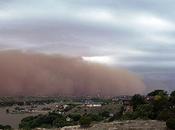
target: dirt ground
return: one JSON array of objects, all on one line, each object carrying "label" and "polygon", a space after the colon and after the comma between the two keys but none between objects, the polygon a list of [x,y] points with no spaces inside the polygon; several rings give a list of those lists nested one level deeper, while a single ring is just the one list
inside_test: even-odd
[{"label": "dirt ground", "polygon": [[[92,126],[89,128],[80,128],[80,126],[72,126],[66,127],[59,129],[53,129],[56,130],[167,130],[166,127],[166,126],[165,122],[163,122],[152,120],[142,121],[144,120],[135,120],[131,121],[119,121],[108,123],[102,123],[96,124]],[[44,129],[40,129],[38,130],[42,130]]]}]

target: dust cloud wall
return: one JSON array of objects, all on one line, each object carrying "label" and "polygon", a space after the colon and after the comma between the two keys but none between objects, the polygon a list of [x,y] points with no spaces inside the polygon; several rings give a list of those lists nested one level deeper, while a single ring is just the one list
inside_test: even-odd
[{"label": "dust cloud wall", "polygon": [[0,54],[0,96],[54,96],[58,95],[71,96],[95,96],[99,94],[103,96],[131,95],[137,93],[141,93],[145,90],[145,86],[140,78],[132,73],[122,69],[109,67],[102,65],[90,63],[84,61],[80,58],[76,58],[58,55],[51,55],[31,53],[26,53],[18,51],[1,51]]}]

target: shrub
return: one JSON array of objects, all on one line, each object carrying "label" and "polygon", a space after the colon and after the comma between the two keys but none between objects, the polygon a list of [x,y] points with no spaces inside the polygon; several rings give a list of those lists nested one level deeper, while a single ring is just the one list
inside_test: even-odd
[{"label": "shrub", "polygon": [[61,118],[57,118],[57,119],[53,121],[53,126],[58,127],[56,128],[60,128],[63,127],[67,125],[66,118],[64,117],[59,117]]},{"label": "shrub", "polygon": [[3,126],[5,125],[0,125],[0,129],[7,130],[11,130],[12,129],[10,125],[7,125]]},{"label": "shrub", "polygon": [[136,117],[142,119],[152,119],[153,115],[153,106],[149,104],[142,104],[144,105],[140,105],[136,108],[135,112],[134,112]]},{"label": "shrub", "polygon": [[109,117],[110,112],[108,111],[102,111],[104,112],[100,113],[101,116],[105,118]]},{"label": "shrub", "polygon": [[161,111],[158,115],[157,119],[160,120],[165,121],[172,117],[173,117],[174,113],[169,110],[165,110]]},{"label": "shrub", "polygon": [[133,106],[134,111],[135,110],[139,104],[140,105],[145,104],[145,102],[144,97],[138,94],[136,94],[132,97],[131,102]]},{"label": "shrub", "polygon": [[66,118],[62,115],[55,113],[49,113],[45,115],[44,115],[33,116],[27,117],[21,120],[21,123],[19,124],[19,128],[26,129],[31,129],[39,127],[51,128],[52,127],[62,127],[67,125],[66,122]]},{"label": "shrub", "polygon": [[92,119],[88,116],[83,116],[82,118],[81,116],[80,122],[79,122],[82,127],[89,127],[92,121]]},{"label": "shrub", "polygon": [[68,116],[72,119],[74,120],[72,121],[79,121],[81,117],[81,115],[79,114],[71,114]]},{"label": "shrub", "polygon": [[126,112],[121,118],[121,120],[135,120],[137,117],[138,116],[134,113],[136,112]]},{"label": "shrub", "polygon": [[171,118],[166,121],[166,126],[171,129],[175,129],[175,118]]},{"label": "shrub", "polygon": [[167,96],[167,91],[161,90],[155,90],[153,91],[149,93],[148,92],[148,96],[152,96],[161,95]]},{"label": "shrub", "polygon": [[92,120],[93,121],[102,121],[103,119],[103,117],[101,115],[97,114],[88,114],[88,115]]}]

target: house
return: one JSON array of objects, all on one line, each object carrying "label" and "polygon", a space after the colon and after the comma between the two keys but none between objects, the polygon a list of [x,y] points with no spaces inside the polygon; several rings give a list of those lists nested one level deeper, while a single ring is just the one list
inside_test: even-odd
[{"label": "house", "polygon": [[67,117],[66,120],[67,122],[71,122],[69,121],[73,120],[69,117]]},{"label": "house", "polygon": [[91,104],[85,104],[86,107],[101,107],[103,105],[99,104],[93,104],[95,103]]},{"label": "house", "polygon": [[125,106],[124,107],[124,113],[129,112],[133,112],[133,106],[131,105],[127,105]]},{"label": "house", "polygon": [[124,112],[123,110],[124,113],[129,112],[133,112],[133,107],[131,101],[132,97],[130,96],[120,96],[113,99],[113,100],[117,102],[118,104],[122,104],[124,108]]},{"label": "house", "polygon": [[113,117],[115,115],[113,113],[109,113],[109,117]]},{"label": "house", "polygon": [[117,102],[119,104],[125,105],[129,105],[131,101],[131,98],[133,97],[129,96],[119,96],[112,99],[113,102]]},{"label": "house", "polygon": [[148,102],[150,102],[154,100],[154,96],[145,96],[145,100]]},{"label": "house", "polygon": [[96,103],[90,100],[86,101],[85,100],[84,106],[87,107],[101,107],[103,105],[100,103]]}]

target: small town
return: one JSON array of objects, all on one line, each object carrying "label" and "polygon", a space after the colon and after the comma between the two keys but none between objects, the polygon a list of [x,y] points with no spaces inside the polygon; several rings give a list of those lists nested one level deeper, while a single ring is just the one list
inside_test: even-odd
[{"label": "small town", "polygon": [[[13,126],[10,126],[10,128],[22,128],[26,129],[43,128],[68,128],[73,125],[77,130],[79,125],[84,128],[88,128],[90,129],[99,126],[98,123],[104,123],[100,125],[105,126],[111,127],[110,123],[120,125],[121,123],[117,124],[117,121],[119,122],[126,121],[137,128],[135,120],[136,121],[142,124],[150,120],[153,128],[155,124],[159,123],[163,130],[166,128],[166,122],[170,117],[172,118],[174,114],[174,110],[175,106],[174,101],[175,100],[174,91],[170,94],[163,90],[156,90],[144,96],[137,94],[130,96],[120,96],[108,98],[96,97],[76,97],[72,98],[66,97],[23,97],[13,98],[7,97],[1,98],[0,107],[8,115],[28,115],[22,119]],[[104,124],[108,122],[110,124]],[[152,122],[151,120],[156,120]],[[29,122],[33,122],[32,124]]]}]

